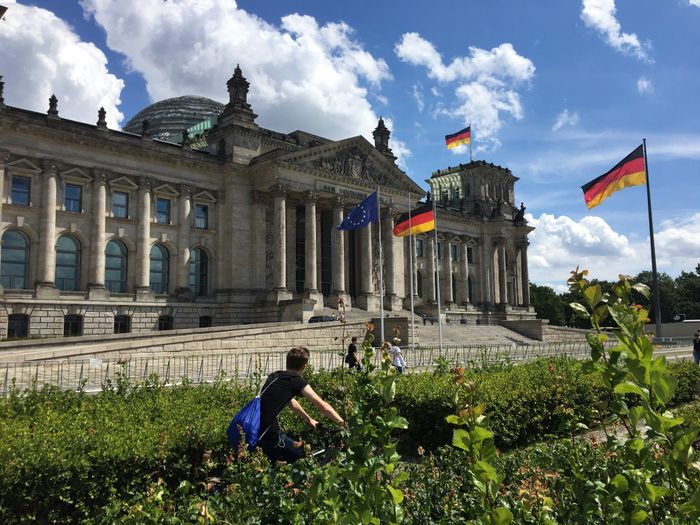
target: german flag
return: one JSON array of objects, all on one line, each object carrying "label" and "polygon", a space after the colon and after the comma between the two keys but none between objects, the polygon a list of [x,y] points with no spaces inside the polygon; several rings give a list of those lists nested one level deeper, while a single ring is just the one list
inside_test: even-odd
[{"label": "german flag", "polygon": [[393,234],[398,237],[402,237],[435,230],[435,219],[432,204],[426,204],[410,212],[410,221],[409,218],[409,213],[402,215],[398,220],[393,230]]},{"label": "german flag", "polygon": [[645,184],[646,180],[646,175],[643,145],[641,145],[616,165],[609,171],[581,187],[583,191],[587,207],[590,209],[598,205],[613,193],[627,187]]},{"label": "german flag", "polygon": [[446,136],[445,137],[445,142],[448,148],[451,149],[460,145],[465,144],[469,144],[471,141],[471,133],[470,126],[460,131]]}]

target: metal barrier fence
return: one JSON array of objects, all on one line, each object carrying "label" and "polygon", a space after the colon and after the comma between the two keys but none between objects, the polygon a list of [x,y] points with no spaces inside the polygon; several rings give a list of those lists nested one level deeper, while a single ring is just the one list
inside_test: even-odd
[{"label": "metal barrier fence", "polygon": [[[127,360],[112,358],[71,359],[59,361],[8,363],[0,365],[0,395],[6,396],[13,388],[21,391],[34,386],[52,385],[62,389],[83,389],[90,392],[101,390],[104,384],[115,383],[119,377],[127,379],[131,384],[143,382],[155,373],[163,384],[177,384],[186,379],[193,384],[211,382],[220,377],[241,380],[265,376],[273,371],[285,368],[286,351],[254,353],[221,353],[186,355],[160,355],[133,357]],[[465,366],[480,366],[502,362],[519,362],[541,357],[567,356],[581,359],[589,356],[589,348],[585,342],[521,346],[512,345],[471,347],[459,346],[443,346],[442,351],[436,346],[418,347],[414,350],[404,348],[403,352],[408,365],[408,371],[424,369],[434,366],[440,357],[450,363],[459,363]],[[337,350],[312,351],[309,364],[318,369],[332,369],[344,365],[344,355]],[[376,352],[374,358],[375,364],[379,364],[382,353]]]}]

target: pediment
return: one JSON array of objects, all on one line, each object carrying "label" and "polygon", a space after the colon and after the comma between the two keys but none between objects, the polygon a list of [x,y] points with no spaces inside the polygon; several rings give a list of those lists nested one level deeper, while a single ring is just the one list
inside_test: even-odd
[{"label": "pediment", "polygon": [[42,171],[41,167],[33,163],[30,160],[23,158],[7,163],[6,164],[6,168],[10,168],[16,171],[34,172],[37,173]]},{"label": "pediment", "polygon": [[132,190],[135,190],[140,186],[128,177],[124,176],[120,176],[110,181],[110,185],[113,186],[125,188]]},{"label": "pediment", "polygon": [[372,184],[423,194],[425,192],[390,160],[381,153],[365,139],[360,136],[318,146],[278,157],[277,161],[287,164],[295,165],[307,170],[311,170],[319,174],[336,180],[340,178],[349,181],[368,182]]},{"label": "pediment", "polygon": [[201,191],[199,192],[193,196],[194,200],[198,201],[214,203],[217,201],[216,197],[211,193],[207,191]]},{"label": "pediment", "polygon": [[469,238],[466,242],[467,246],[472,247],[474,247],[478,246],[478,242],[473,238]]},{"label": "pediment", "polygon": [[82,169],[77,167],[61,172],[61,177],[64,178],[78,180],[86,182],[93,180],[89,173]]},{"label": "pediment", "polygon": [[153,192],[159,194],[168,196],[175,197],[179,195],[179,193],[172,185],[168,184],[162,184],[154,188]]}]

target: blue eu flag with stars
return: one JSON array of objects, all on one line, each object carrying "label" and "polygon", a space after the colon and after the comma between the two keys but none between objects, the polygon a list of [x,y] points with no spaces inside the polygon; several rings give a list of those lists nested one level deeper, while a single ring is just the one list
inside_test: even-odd
[{"label": "blue eu flag with stars", "polygon": [[365,227],[371,223],[377,223],[379,219],[378,210],[378,196],[376,191],[364,200],[356,207],[349,211],[342,222],[337,228],[339,230],[353,230]]}]

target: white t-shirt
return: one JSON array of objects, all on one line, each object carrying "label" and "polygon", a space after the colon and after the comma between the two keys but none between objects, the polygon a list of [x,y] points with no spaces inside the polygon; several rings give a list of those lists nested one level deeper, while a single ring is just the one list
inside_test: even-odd
[{"label": "white t-shirt", "polygon": [[406,365],[405,361],[402,355],[401,348],[396,345],[392,345],[389,350],[389,353],[392,357],[392,361],[393,365],[399,367],[404,368]]}]

